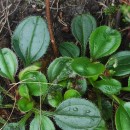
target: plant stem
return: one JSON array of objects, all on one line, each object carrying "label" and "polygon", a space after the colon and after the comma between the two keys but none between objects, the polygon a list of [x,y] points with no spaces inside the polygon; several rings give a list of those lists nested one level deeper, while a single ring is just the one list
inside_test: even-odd
[{"label": "plant stem", "polygon": [[94,81],[91,79],[89,79],[89,81],[94,88],[95,91],[97,96],[98,104],[99,109],[102,110],[102,101],[100,93],[96,87],[95,88]]},{"label": "plant stem", "polygon": [[[55,113],[54,112],[46,111],[42,111],[42,115],[51,117],[54,116]],[[33,110],[32,111],[37,114],[40,114],[40,110],[36,109],[38,108],[33,108]]]},{"label": "plant stem", "polygon": [[46,8],[46,14],[48,25],[48,27],[50,35],[51,42],[54,53],[55,57],[58,57],[58,51],[57,46],[55,40],[53,31],[52,26],[51,16],[50,11],[50,0],[45,0]]},{"label": "plant stem", "polygon": [[102,108],[102,101],[101,96],[98,91],[97,93],[98,105],[98,106],[101,112]]},{"label": "plant stem", "polygon": [[130,87],[124,87],[120,90],[130,92]]},{"label": "plant stem", "polygon": [[19,122],[19,123],[24,124],[31,115],[32,113],[32,111],[28,112]]},{"label": "plant stem", "polygon": [[0,85],[0,89],[3,93],[11,98],[13,99],[11,100],[15,100],[15,97],[2,87]]},{"label": "plant stem", "polygon": [[5,104],[7,105],[0,105],[0,108],[13,108],[13,105],[9,104]]},{"label": "plant stem", "polygon": [[121,104],[125,102],[119,98],[115,95],[110,96],[120,105]]}]

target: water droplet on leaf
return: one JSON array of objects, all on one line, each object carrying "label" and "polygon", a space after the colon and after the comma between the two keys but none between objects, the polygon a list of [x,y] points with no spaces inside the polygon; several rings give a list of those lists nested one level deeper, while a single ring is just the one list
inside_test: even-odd
[{"label": "water droplet on leaf", "polygon": [[78,108],[76,107],[72,109],[74,110],[72,111],[78,111]]}]

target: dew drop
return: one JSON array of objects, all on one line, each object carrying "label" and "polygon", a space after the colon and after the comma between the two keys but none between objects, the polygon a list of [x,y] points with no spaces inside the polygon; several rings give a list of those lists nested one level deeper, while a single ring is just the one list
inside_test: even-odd
[{"label": "dew drop", "polygon": [[86,113],[90,113],[92,111],[88,110],[87,109]]},{"label": "dew drop", "polygon": [[72,109],[74,110],[72,111],[78,111],[78,108],[76,107]]},{"label": "dew drop", "polygon": [[37,80],[36,79],[36,77],[32,77],[33,81]]}]

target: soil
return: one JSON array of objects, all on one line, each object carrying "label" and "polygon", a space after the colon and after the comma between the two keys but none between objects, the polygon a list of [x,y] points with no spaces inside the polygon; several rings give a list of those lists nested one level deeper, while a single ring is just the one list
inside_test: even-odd
[{"label": "soil", "polygon": [[[59,43],[63,41],[69,41],[73,39],[73,37],[71,34],[70,28],[72,19],[75,15],[88,12],[89,13],[90,13],[96,17],[97,21],[100,21],[99,25],[100,24],[102,23],[101,17],[100,11],[102,10],[102,6],[100,6],[98,2],[103,2],[103,0],[51,0],[51,12],[53,21],[53,25],[55,34],[55,37],[57,41],[57,43]],[[0,23],[0,31],[1,29],[0,36],[0,48],[7,47],[11,47],[10,40],[11,42],[10,32],[14,32],[13,31],[21,20],[22,20],[26,17],[32,15],[39,15],[42,17],[46,18],[45,13],[45,3],[40,0],[1,0],[3,4],[3,8],[0,3],[0,9],[1,13],[0,14],[1,18]],[[6,17],[6,15],[4,11],[6,8],[9,13]],[[8,23],[7,20],[7,16],[8,18]],[[9,22],[9,27],[8,25]]]}]

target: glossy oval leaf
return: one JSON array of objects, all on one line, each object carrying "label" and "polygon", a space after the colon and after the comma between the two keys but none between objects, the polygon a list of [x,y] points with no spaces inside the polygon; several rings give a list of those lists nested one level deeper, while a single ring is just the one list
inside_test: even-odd
[{"label": "glossy oval leaf", "polygon": [[36,71],[32,71],[28,72],[24,73],[24,74],[21,78],[20,80],[23,81],[22,83],[26,84],[29,90],[30,95],[36,96],[40,96],[46,94],[47,94],[48,89],[47,80],[45,76],[45,75],[40,72]]},{"label": "glossy oval leaf", "polygon": [[34,119],[31,121],[30,126],[30,130],[55,130],[55,128],[53,122],[47,117],[42,115],[40,116],[41,115],[36,115]]},{"label": "glossy oval leaf", "polygon": [[23,112],[27,112],[31,110],[32,109],[34,105],[33,101],[30,100],[26,98],[23,98],[19,99],[17,103],[19,110]]},{"label": "glossy oval leaf", "polygon": [[71,58],[75,57],[78,57],[80,55],[80,51],[78,47],[79,46],[77,46],[72,42],[63,42],[65,43],[61,43],[59,47],[59,50],[62,56],[73,57]]},{"label": "glossy oval leaf", "polygon": [[64,100],[71,98],[80,98],[81,97],[80,93],[76,90],[72,89],[68,90],[67,90],[64,95]]},{"label": "glossy oval leaf", "polygon": [[47,99],[50,106],[54,107],[58,107],[59,105],[63,100],[62,93],[59,91],[55,91],[57,92],[53,92],[49,94],[48,93]]},{"label": "glossy oval leaf", "polygon": [[12,38],[12,44],[14,49],[17,54],[23,61],[26,66],[31,64],[33,62],[37,60],[43,56],[46,52],[49,44],[50,38],[46,22],[40,17],[38,16],[30,16],[22,21],[17,27],[14,32]]},{"label": "glossy oval leaf", "polygon": [[13,83],[14,81],[14,77],[18,68],[18,61],[16,56],[13,52],[12,50],[11,52],[11,50],[7,48],[2,48],[4,49],[0,49],[0,75],[11,80]]},{"label": "glossy oval leaf", "polygon": [[2,129],[5,130],[25,130],[25,124],[13,123],[9,123]]},{"label": "glossy oval leaf", "polygon": [[121,35],[118,31],[111,28],[107,26],[102,26],[98,27],[95,31],[93,31],[90,37],[89,45],[90,47],[90,54],[93,59],[96,59],[101,58],[107,56],[111,54],[117,50],[121,43]]},{"label": "glossy oval leaf", "polygon": [[52,82],[55,80],[58,80],[59,81],[63,80],[67,78],[71,75],[72,75],[72,71],[70,67],[70,62],[71,64],[72,59],[68,57],[61,57],[56,59],[49,65],[47,73],[49,81]]},{"label": "glossy oval leaf", "polygon": [[81,76],[91,77],[102,74],[103,73],[105,69],[104,65],[98,62],[92,62],[94,63],[90,62],[90,60],[88,58],[84,57],[78,57],[80,58],[75,58],[71,64],[72,70]]},{"label": "glossy oval leaf", "polygon": [[100,124],[93,130],[109,130],[107,128],[104,120],[101,120]]},{"label": "glossy oval leaf", "polygon": [[116,128],[118,130],[129,130],[130,126],[130,103],[125,103],[124,106],[122,106],[120,105],[116,112],[115,120]]},{"label": "glossy oval leaf", "polygon": [[119,93],[122,87],[120,82],[115,79],[109,78],[105,78],[107,79],[103,79],[101,80],[96,82],[95,84],[96,88],[100,89],[103,93],[111,95],[111,94],[115,94]]},{"label": "glossy oval leaf", "polygon": [[79,42],[81,46],[81,50],[82,56],[85,56],[86,48],[90,35],[91,34],[94,29],[95,31],[96,25],[96,21],[94,17],[92,15],[88,14],[84,14],[80,15],[77,15],[77,16],[73,18],[72,22],[71,27],[72,32],[77,41],[79,41]]},{"label": "glossy oval leaf", "polygon": [[114,71],[114,76],[124,76],[130,74],[130,51],[121,51],[123,52],[119,52],[111,57],[110,58],[108,61],[107,69],[108,67],[109,69]]},{"label": "glossy oval leaf", "polygon": [[76,98],[73,98],[66,100],[59,105],[55,112],[54,119],[59,127],[64,130],[87,130],[91,130],[97,127],[101,120],[101,116],[99,111],[97,107],[94,104],[87,100],[83,99]]},{"label": "glossy oval leaf", "polygon": [[19,95],[22,97],[26,97],[24,98],[30,99],[29,92],[29,90],[26,84],[21,84],[18,88]]},{"label": "glossy oval leaf", "polygon": [[43,65],[39,62],[37,62],[25,68],[19,72],[19,79],[21,79],[23,77],[24,73],[28,72],[29,71],[35,71],[39,70],[42,66]]}]

